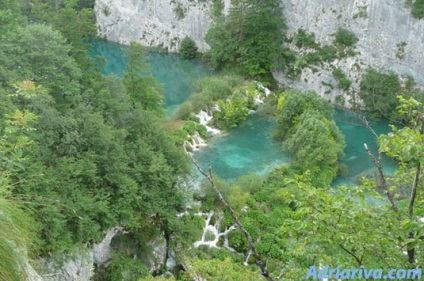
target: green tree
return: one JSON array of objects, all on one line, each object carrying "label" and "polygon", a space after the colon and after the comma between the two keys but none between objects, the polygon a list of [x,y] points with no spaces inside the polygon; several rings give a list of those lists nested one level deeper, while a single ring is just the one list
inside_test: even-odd
[{"label": "green tree", "polygon": [[[422,201],[422,169],[424,162],[424,145],[423,141],[424,137],[424,108],[423,103],[419,102],[413,98],[407,99],[399,95],[400,105],[398,108],[401,115],[404,115],[409,122],[405,127],[398,129],[392,125],[392,132],[386,135],[382,135],[379,139],[381,147],[381,151],[386,153],[389,156],[399,161],[400,167],[395,175],[394,184],[394,188],[399,188],[403,185],[410,186],[409,191],[410,195],[407,207],[407,218],[404,222],[408,233],[408,239],[402,238],[406,240],[408,259],[410,264],[415,265],[417,256],[422,254],[422,248],[423,243],[421,237],[424,226],[417,220],[422,214],[424,210],[417,208]],[[388,195],[394,190],[389,190]],[[393,206],[396,211],[397,206]]]},{"label": "green tree", "polygon": [[313,184],[319,187],[328,186],[338,173],[338,160],[344,155],[343,150],[345,146],[345,142],[344,137],[334,122],[330,120],[334,110],[333,106],[314,92],[302,92],[291,90],[283,94],[281,101],[278,105],[281,108],[277,123],[277,127],[274,135],[282,144],[283,149],[293,155],[295,162],[293,168],[302,171],[309,170],[312,174]]},{"label": "green tree", "polygon": [[264,75],[277,66],[276,64],[280,57],[282,50],[282,42],[284,22],[281,16],[281,9],[278,1],[236,0],[232,0],[232,7],[228,16],[218,19],[216,23],[211,27],[206,35],[205,40],[211,46],[210,57],[212,65],[218,69],[227,68],[234,68],[238,69],[252,77]]},{"label": "green tree", "polygon": [[326,186],[330,184],[332,180],[336,177],[338,168],[337,161],[344,155],[343,150],[346,144],[343,136],[337,127],[334,121],[330,121],[326,119],[316,110],[308,110],[298,117],[297,122],[290,135],[283,143],[283,148],[293,155],[296,165],[301,166],[303,170],[309,169],[316,178],[313,182],[318,186]]},{"label": "green tree", "polygon": [[144,109],[159,110],[163,101],[163,96],[159,93],[162,91],[162,87],[151,74],[147,75],[150,71],[150,67],[144,54],[141,44],[135,42],[131,42],[126,52],[128,59],[127,70],[123,76],[123,83],[127,92],[130,96],[133,103],[136,106],[140,105]]},{"label": "green tree", "polygon": [[360,84],[360,90],[359,94],[362,100],[364,101],[367,111],[369,111],[374,118],[389,117],[396,113],[395,109],[398,104],[396,97],[400,90],[401,89],[399,79],[397,75],[393,73],[385,74],[369,68],[363,75]]},{"label": "green tree", "polygon": [[198,49],[194,41],[188,37],[186,36],[181,42],[179,52],[182,58],[187,59],[191,59],[196,57]]},{"label": "green tree", "polygon": [[278,125],[276,129],[275,136],[278,140],[284,140],[290,134],[291,130],[295,125],[297,121],[299,116],[304,112],[309,109],[313,109],[319,111],[325,119],[329,119],[333,116],[334,108],[331,104],[320,97],[314,92],[312,91],[303,92],[295,90],[289,90],[283,94],[284,98],[279,106],[281,113],[277,118]]},{"label": "green tree", "polygon": [[20,27],[7,38],[0,38],[0,56],[4,58],[0,73],[0,79],[11,90],[16,82],[24,80],[32,80],[43,86],[55,99],[58,108],[64,109],[79,101],[79,80],[81,77],[81,71],[73,58],[69,55],[71,48],[65,42],[65,40],[60,33],[45,25],[29,25],[24,27]]},{"label": "green tree", "polygon": [[310,266],[329,265],[330,268],[358,268],[362,265],[366,268],[379,268],[386,270],[393,268],[407,268],[406,260],[397,238],[402,232],[393,210],[385,206],[372,206],[367,201],[367,197],[371,196],[377,200],[384,200],[381,196],[368,187],[338,187],[337,191],[328,188],[317,189],[307,180],[308,176],[303,175],[294,179],[285,179],[284,187],[275,193],[291,210],[286,211],[283,225],[281,229],[285,237],[289,236],[291,241],[287,243],[284,255],[286,260],[290,260],[284,271],[284,280],[300,280],[305,277]]},{"label": "green tree", "polygon": [[414,18],[420,19],[424,18],[424,1],[422,0],[417,0],[413,3],[411,12]]},{"label": "green tree", "polygon": [[28,251],[32,250],[32,246],[35,240],[36,225],[32,218],[28,217],[29,209],[26,200],[18,196],[13,195],[15,182],[13,176],[25,167],[25,160],[29,161],[27,153],[32,140],[25,134],[31,129],[37,116],[26,110],[22,111],[16,109],[12,114],[6,115],[2,120],[0,142],[0,280],[25,280],[27,276],[27,265]]},{"label": "green tree", "polygon": [[220,111],[214,113],[214,123],[218,125],[219,128],[224,129],[229,129],[235,127],[240,124],[244,122],[247,118],[248,114],[247,102],[243,96],[239,94],[233,97],[229,102],[219,101],[218,104],[220,108]]}]

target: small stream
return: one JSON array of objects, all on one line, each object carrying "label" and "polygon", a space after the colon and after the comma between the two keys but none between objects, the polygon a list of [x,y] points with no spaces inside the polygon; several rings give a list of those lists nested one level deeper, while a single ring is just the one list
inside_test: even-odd
[{"label": "small stream", "polygon": [[[240,176],[251,173],[265,174],[278,165],[290,163],[290,157],[283,152],[279,144],[272,139],[271,135],[276,122],[255,113],[250,115],[245,123],[238,127],[229,131],[226,135],[213,138],[209,140],[207,149],[194,152],[195,158],[204,168],[211,164],[215,174],[226,180],[233,181]],[[176,54],[154,53],[146,53],[154,77],[160,82],[164,84],[165,106],[169,114],[173,111],[193,93],[193,82],[198,78],[213,73],[205,64],[198,61],[181,59]],[[348,167],[348,174],[337,178],[333,184],[340,185],[355,184],[357,176],[373,168],[374,165],[362,145],[366,142],[372,151],[376,153],[376,142],[372,134],[348,111],[337,109],[334,115],[334,119],[346,138],[347,145],[345,149],[345,156],[342,160]],[[121,76],[125,68],[126,60],[123,55],[123,46],[116,43],[105,41],[94,41],[92,56],[102,55],[107,60],[103,70],[105,74],[114,74]],[[390,132],[387,121],[370,122],[377,134]],[[384,158],[383,163],[386,172],[391,173],[397,168],[396,163],[390,159]]]}]

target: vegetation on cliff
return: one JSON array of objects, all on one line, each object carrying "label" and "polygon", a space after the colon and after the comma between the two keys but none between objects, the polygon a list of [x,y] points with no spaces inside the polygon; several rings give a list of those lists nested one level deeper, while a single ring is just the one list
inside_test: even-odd
[{"label": "vegetation on cliff", "polygon": [[210,57],[210,61],[215,68],[220,69],[229,69],[236,70],[251,77],[266,76],[272,69],[276,68],[278,62],[283,59],[284,50],[282,45],[283,33],[285,26],[279,1],[275,0],[270,1],[242,0],[235,0],[230,2],[232,3],[232,8],[227,16],[218,18],[214,24],[207,32],[205,39],[211,48],[208,54]]},{"label": "vegetation on cliff", "polygon": [[[331,118],[333,107],[314,93],[291,90],[270,98],[271,112],[278,119],[276,137],[293,156],[293,165],[275,168],[268,176],[247,175],[230,184],[215,178],[218,187],[251,237],[251,241],[235,226],[234,216],[221,206],[222,202],[205,182],[194,197],[201,205],[192,204],[187,210],[186,191],[180,182],[191,172],[179,138],[198,130],[203,137],[207,133],[189,113],[208,108],[218,101],[220,110],[213,122],[223,129],[231,128],[245,119],[258,89],[236,74],[205,78],[197,82],[198,93],[192,96],[177,113],[186,123],[172,134],[163,129],[161,86],[150,75],[140,46],[133,43],[128,50],[129,68],[123,78],[103,75],[88,54],[89,45],[83,42],[96,35],[91,1],[76,1],[23,3],[16,1],[1,1],[0,18],[0,119],[0,279],[22,280],[25,261],[17,250],[38,246],[38,256],[47,257],[75,252],[80,245],[92,245],[101,239],[104,231],[120,224],[128,232],[114,239],[110,267],[96,270],[97,280],[134,280],[141,278],[153,279],[142,255],[149,250],[149,242],[163,235],[183,268],[174,276],[180,280],[228,278],[234,280],[259,280],[263,279],[302,280],[310,266],[326,265],[347,268],[423,268],[423,225],[421,219],[423,212],[423,103],[413,98],[394,100],[393,96],[402,91],[397,80],[389,75],[382,76],[370,70],[364,77],[361,92],[373,113],[390,113],[397,106],[406,126],[378,139],[382,152],[400,161],[400,169],[389,179],[381,172],[379,176],[385,187],[383,196],[374,191],[374,182],[365,182],[362,186],[331,189],[330,183],[340,169],[338,162],[345,144],[343,137]],[[282,23],[276,1],[239,0],[226,18],[220,18],[208,37],[211,43],[211,59],[217,68],[234,68],[250,76],[262,76],[269,72],[278,60]],[[205,222],[203,216],[212,210],[216,215],[210,218],[220,233],[229,231],[218,239],[216,248],[192,247],[203,233]],[[338,39],[344,51],[356,43],[351,33],[341,30]],[[259,258],[265,261],[269,276],[261,276],[257,258],[251,256],[251,243],[255,245]],[[314,45],[311,35],[299,33],[296,38],[298,45]],[[347,84],[344,74],[335,71],[341,87]],[[334,49],[324,47],[319,49],[333,59]],[[409,195],[406,199],[394,196],[400,188]],[[167,270],[163,266],[152,274],[160,275]],[[380,204],[368,204],[370,196]],[[205,239],[210,239],[212,233],[205,233]],[[264,29],[271,31],[261,38]]]},{"label": "vegetation on cliff", "polygon": [[[23,116],[28,116],[27,109],[37,115],[38,121],[33,126],[34,130],[25,130],[25,136],[31,143],[31,149],[20,151],[18,156],[26,161],[21,163],[13,159],[3,163],[3,174],[7,173],[10,189],[10,197],[24,198],[25,205],[32,206],[31,215],[39,226],[36,234],[40,237],[38,253],[47,258],[63,252],[74,252],[82,243],[90,245],[103,238],[103,232],[114,226],[122,225],[133,234],[133,249],[165,231],[169,235],[180,228],[176,214],[186,206],[183,191],[179,183],[189,171],[184,151],[174,145],[173,137],[162,128],[162,116],[160,88],[153,78],[142,73],[147,70],[144,56],[138,45],[132,45],[129,51],[130,68],[122,80],[113,76],[105,77],[89,56],[89,45],[82,41],[95,35],[95,29],[93,11],[77,4],[82,2],[67,1],[57,5],[53,2],[40,2],[27,6],[16,1],[6,1],[6,5],[2,5],[0,12],[7,25],[0,25],[0,58],[1,102],[0,107],[2,142],[10,148],[15,147],[7,135],[13,127],[4,125],[9,120],[6,116],[22,111],[22,118],[16,122],[24,122]],[[2,194],[2,214],[9,215],[14,220],[20,211],[13,205],[6,205],[8,199]],[[26,230],[23,216],[16,220],[16,230],[4,228],[9,235]],[[14,240],[19,248],[27,238],[24,232],[20,239],[17,233]],[[25,100],[21,94],[23,88],[31,93]],[[12,276],[7,280],[23,280]],[[17,268],[12,264],[7,264],[9,268]]]}]

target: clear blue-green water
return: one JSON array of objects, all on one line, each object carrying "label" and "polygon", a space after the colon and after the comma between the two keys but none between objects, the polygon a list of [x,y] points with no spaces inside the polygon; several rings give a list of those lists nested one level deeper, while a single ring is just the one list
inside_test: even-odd
[{"label": "clear blue-green water", "polygon": [[290,157],[282,151],[281,147],[277,142],[273,140],[271,134],[275,124],[273,120],[254,113],[249,116],[246,122],[236,128],[231,130],[224,136],[219,136],[208,141],[208,147],[203,150],[195,151],[194,156],[203,168],[207,169],[210,163],[212,166],[215,174],[224,179],[229,180],[234,180],[243,175],[250,173],[257,173],[263,175],[270,171],[273,167],[283,164],[288,164],[290,161]]},{"label": "clear blue-green water", "polygon": [[[375,137],[372,134],[355,116],[348,111],[339,109],[336,109],[334,119],[342,132],[345,136],[346,142],[345,155],[341,161],[348,166],[348,175],[337,177],[333,184],[338,185],[355,184],[357,177],[367,171],[376,167],[364,148],[364,144],[365,142],[377,158],[377,145]],[[389,121],[380,121],[376,122],[370,121],[370,125],[378,135],[390,132]],[[397,168],[396,162],[388,158],[383,155],[382,160],[383,170],[387,173],[392,174]]]},{"label": "clear blue-green water", "polygon": [[[245,123],[238,127],[229,131],[226,135],[213,138],[208,141],[208,145],[206,149],[195,152],[195,158],[205,169],[211,164],[215,174],[224,179],[232,181],[242,175],[250,173],[257,173],[263,175],[270,171],[275,166],[290,163],[290,157],[282,151],[281,146],[270,137],[275,125],[274,121],[256,114],[251,114]],[[173,54],[146,53],[152,74],[158,81],[164,84],[165,106],[171,113],[193,93],[193,81],[212,72],[205,64],[194,60],[184,60]],[[355,184],[357,176],[369,170],[374,168],[374,164],[366,152],[363,144],[367,143],[371,150],[376,154],[376,141],[373,135],[348,111],[337,109],[334,115],[334,119],[346,138],[347,145],[345,149],[345,156],[342,160],[348,167],[348,174],[337,178],[333,185]],[[123,51],[125,47],[119,44],[106,41],[94,41],[92,56],[102,55],[106,60],[103,70],[105,74],[114,74],[121,76],[125,70],[126,60]],[[370,122],[377,134],[390,132],[387,121]],[[395,162],[383,157],[383,165],[386,172],[391,173],[397,168]]]},{"label": "clear blue-green water", "polygon": [[[159,53],[145,52],[148,62],[151,66],[151,73],[156,79],[156,80],[164,85],[164,107],[171,113],[183,102],[184,102],[193,91],[193,82],[198,78],[212,73],[212,70],[205,64],[198,61],[182,59],[175,54]],[[91,57],[100,56],[105,58],[106,62],[103,68],[104,74],[114,74],[118,76],[122,76],[128,59],[124,55],[125,46],[117,43],[106,41],[91,41],[92,48]]]}]

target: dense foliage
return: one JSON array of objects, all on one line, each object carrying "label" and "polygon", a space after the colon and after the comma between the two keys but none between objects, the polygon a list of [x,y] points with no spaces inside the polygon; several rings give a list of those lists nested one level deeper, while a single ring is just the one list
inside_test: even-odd
[{"label": "dense foliage", "polygon": [[192,39],[186,36],[181,42],[179,50],[179,54],[182,55],[180,56],[186,59],[192,59],[196,57],[197,56],[198,48],[195,43]]},{"label": "dense foliage", "polygon": [[[192,243],[200,238],[205,225],[204,214],[212,210],[221,233],[235,224],[207,183],[202,185],[194,197],[203,204],[186,209],[186,191],[180,184],[189,170],[185,156],[180,148],[181,140],[197,131],[205,138],[207,131],[191,114],[219,103],[220,111],[213,122],[222,129],[231,128],[244,120],[259,90],[256,84],[246,84],[240,76],[226,74],[199,80],[196,85],[199,92],[191,97],[176,114],[183,119],[180,128],[171,134],[163,129],[161,86],[151,76],[140,46],[133,43],[128,50],[129,67],[123,78],[102,75],[88,55],[89,45],[82,42],[95,34],[91,1],[39,1],[29,5],[16,1],[0,0],[0,256],[0,279],[21,280],[25,279],[25,251],[39,243],[38,254],[45,258],[75,252],[82,245],[89,246],[103,238],[103,231],[121,225],[125,231],[112,240],[113,256],[108,268],[97,269],[96,280],[153,280],[145,261],[151,240],[164,236],[184,270],[175,276],[180,280],[204,279],[255,280],[263,279],[250,252],[250,245],[239,228],[229,232],[227,246],[220,240],[218,249],[194,248]],[[276,137],[293,157],[292,165],[275,168],[267,177],[248,175],[231,184],[215,179],[223,195],[252,237],[258,253],[265,260],[272,278],[282,280],[303,280],[310,265],[350,268],[422,268],[424,225],[420,219],[424,213],[422,169],[424,124],[423,103],[412,98],[393,99],[400,89],[398,78],[368,70],[361,84],[361,96],[375,114],[390,113],[397,105],[406,125],[378,139],[382,151],[400,162],[400,170],[387,180],[390,184],[382,196],[373,190],[375,183],[365,181],[362,186],[333,189],[328,187],[338,170],[338,161],[344,147],[344,138],[331,118],[334,108],[314,93],[290,90],[272,98],[273,113],[277,116]],[[233,1],[236,8],[214,28],[226,35],[237,35],[239,45],[228,46],[235,56],[231,58],[213,48],[210,55],[219,65],[243,67],[252,77],[270,70],[274,47],[255,46],[271,42],[276,33],[277,2],[246,1]],[[296,38],[301,46],[313,46],[313,36],[301,33]],[[399,189],[408,194],[406,199],[389,197]],[[271,26],[270,35],[258,40],[264,33],[251,33]],[[343,73],[334,71],[342,89]],[[328,47],[325,52],[331,59],[334,50]],[[380,204],[369,204],[370,197]],[[347,47],[350,41],[340,41]],[[303,59],[315,60],[312,55]]]},{"label": "dense foliage", "polygon": [[360,90],[359,94],[362,100],[364,101],[366,108],[374,118],[389,117],[396,113],[395,109],[398,104],[396,96],[398,95],[401,88],[399,78],[395,73],[385,73],[379,72],[373,69],[369,69],[363,74],[360,86]]},{"label": "dense foliage", "polygon": [[[12,161],[19,169],[7,170],[9,180],[13,183],[12,194],[26,197],[25,201],[33,207],[32,215],[40,225],[40,254],[47,257],[63,252],[73,252],[80,243],[92,244],[103,238],[103,232],[118,225],[124,226],[126,230],[138,234],[133,236],[134,244],[142,244],[163,232],[172,233],[177,227],[176,213],[185,206],[183,193],[179,183],[189,169],[183,151],[175,146],[173,138],[161,128],[162,118],[160,86],[148,72],[148,65],[139,45],[131,44],[128,50],[129,66],[123,79],[103,76],[88,54],[89,45],[82,42],[95,34],[93,10],[85,8],[93,3],[89,1],[38,2],[29,6],[22,6],[16,1],[10,1],[0,7],[1,19],[6,21],[7,25],[0,25],[0,82],[0,114],[2,122],[2,140],[10,130],[5,124],[8,114],[23,112],[21,117],[15,115],[16,122],[24,122],[28,109],[39,118],[33,130],[25,130],[25,136],[32,142],[31,149],[20,152],[17,157],[27,160],[23,163]],[[2,213],[9,215],[16,223],[16,231],[11,231],[9,225],[3,225],[8,234],[20,238],[15,240],[19,246],[26,242],[25,216],[2,195]],[[13,148],[13,138],[4,143]],[[21,15],[20,7],[26,12],[26,16]],[[8,280],[23,280],[11,276]]]},{"label": "dense foliage", "polygon": [[422,0],[415,0],[412,6],[412,8],[411,12],[414,18],[420,19],[424,18],[424,1]]},{"label": "dense foliage", "polygon": [[285,25],[281,15],[281,11],[280,2],[275,0],[268,1],[246,0],[231,0],[232,6],[228,15],[217,19],[216,23],[208,30],[205,39],[211,48],[209,54],[211,63],[215,68],[220,69],[226,68],[239,70],[243,73],[253,77],[267,74],[270,70],[275,68],[278,61],[281,57],[282,51],[282,47],[283,29]]},{"label": "dense foliage", "polygon": [[346,90],[349,88],[352,82],[347,78],[346,74],[342,72],[339,68],[336,68],[332,73],[334,77],[337,81],[337,86],[339,89]]},{"label": "dense foliage", "polygon": [[337,32],[335,34],[335,42],[339,44],[341,44],[347,47],[351,47],[356,43],[357,43],[359,39],[357,37],[353,32],[344,28],[339,27],[337,30]]},{"label": "dense foliage", "polygon": [[291,90],[284,93],[284,98],[283,103],[279,105],[281,108],[281,112],[278,117],[278,125],[275,134],[276,138],[282,141],[282,147],[293,155],[295,161],[295,165],[299,167],[301,171],[309,170],[312,174],[314,179],[313,183],[317,186],[328,186],[337,174],[338,168],[337,162],[343,155],[343,150],[345,146],[345,142],[344,137],[336,125],[331,119],[333,112],[333,106],[313,92],[302,92]]},{"label": "dense foliage", "polygon": [[[316,66],[324,67],[328,64],[338,59],[342,59],[347,57],[356,55],[355,48],[355,44],[358,40],[354,33],[348,30],[339,27],[333,35],[334,37],[333,43],[329,45],[322,45],[316,42],[314,33],[308,33],[303,29],[299,29],[293,37],[287,40],[294,48],[290,52],[286,52],[287,64],[285,68],[287,76],[292,79],[298,79],[305,68],[309,68],[315,73],[317,70]],[[338,83],[342,90],[348,88],[348,79],[343,79],[342,83]],[[339,73],[336,73],[335,78],[339,79]]]},{"label": "dense foliage", "polygon": [[126,91],[130,95],[133,106],[139,105],[142,109],[158,111],[162,105],[164,97],[161,95],[162,87],[151,74],[147,75],[150,71],[150,65],[146,62],[147,58],[144,56],[142,47],[140,43],[131,42],[126,52],[128,59],[128,63],[126,66],[127,71],[124,73],[122,82]]},{"label": "dense foliage", "polygon": [[1,126],[0,135],[0,219],[0,280],[25,280],[27,276],[26,267],[26,260],[28,251],[35,240],[36,225],[32,218],[29,217],[28,213],[31,207],[26,201],[26,197],[14,196],[13,194],[15,182],[12,177],[12,175],[22,170],[25,164],[26,160],[23,155],[27,150],[31,148],[31,140],[26,136],[26,132],[32,129],[33,123],[36,119],[35,115],[27,111],[15,111],[5,116],[4,122]]}]

